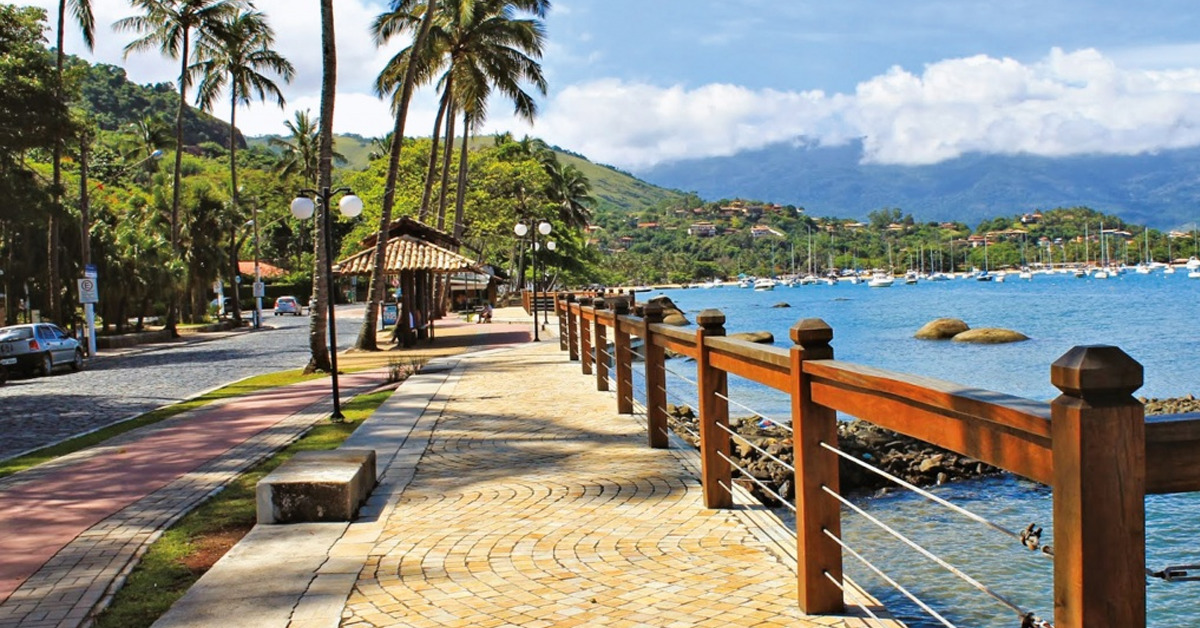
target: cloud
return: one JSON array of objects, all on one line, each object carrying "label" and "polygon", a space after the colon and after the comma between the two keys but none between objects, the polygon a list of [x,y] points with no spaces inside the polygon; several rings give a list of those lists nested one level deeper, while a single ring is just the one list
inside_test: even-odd
[{"label": "cloud", "polygon": [[553,143],[571,148],[600,161],[635,169],[684,158],[719,156],[803,137],[829,146],[861,137],[867,162],[897,164],[931,164],[973,152],[1057,156],[1095,153],[1133,154],[1200,145],[1200,69],[1149,70],[1124,69],[1094,49],[1066,52],[1056,49],[1034,64],[982,55],[931,63],[918,75],[899,67],[860,83],[852,94],[755,90],[723,83],[688,89],[606,79],[570,86],[555,94],[537,125],[538,134]]}]

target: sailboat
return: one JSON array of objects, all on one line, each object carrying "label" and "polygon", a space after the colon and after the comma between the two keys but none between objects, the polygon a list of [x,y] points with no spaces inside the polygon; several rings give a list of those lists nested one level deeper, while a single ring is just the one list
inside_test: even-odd
[{"label": "sailboat", "polygon": [[979,281],[986,281],[984,282],[992,281],[993,277],[989,272],[988,249],[988,241],[987,234],[984,234],[984,270],[975,278]]},{"label": "sailboat", "polygon": [[889,268],[888,272],[878,271],[874,273],[867,283],[868,287],[891,287],[894,282],[894,278],[892,274],[893,265],[891,244],[889,240],[888,244]]},{"label": "sailboat", "polygon": [[1175,269],[1173,263],[1173,259],[1171,249],[1171,239],[1168,234],[1167,241],[1168,251],[1166,267],[1164,269],[1164,274],[1175,274]]},{"label": "sailboat", "polygon": [[1101,222],[1099,240],[1100,245],[1099,268],[1092,274],[1092,278],[1104,280],[1109,278],[1110,274],[1106,260],[1107,256],[1107,250],[1104,235],[1104,229],[1103,222]]},{"label": "sailboat", "polygon": [[1137,274],[1150,274],[1153,268],[1150,256],[1148,235],[1149,237],[1149,230],[1147,227],[1144,231],[1144,242],[1143,261],[1137,265],[1136,270]]}]

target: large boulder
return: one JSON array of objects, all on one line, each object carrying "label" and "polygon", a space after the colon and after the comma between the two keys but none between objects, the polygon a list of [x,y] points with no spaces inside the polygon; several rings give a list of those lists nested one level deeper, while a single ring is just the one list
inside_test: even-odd
[{"label": "large boulder", "polygon": [[687,326],[691,324],[684,314],[668,296],[664,295],[659,295],[648,299],[647,304],[656,304],[663,308],[663,323],[668,325],[679,326]]},{"label": "large boulder", "polygon": [[927,323],[918,330],[914,337],[918,339],[926,339],[941,340],[954,338],[957,335],[969,330],[969,326],[962,320],[954,318],[938,318]]},{"label": "large boulder", "polygon": [[756,343],[769,344],[773,344],[774,340],[773,333],[766,331],[757,331],[755,332],[740,332],[728,334],[728,338],[743,340]]},{"label": "large boulder", "polygon": [[965,342],[979,344],[998,344],[1016,342],[1028,340],[1030,338],[1019,332],[1001,328],[979,328],[965,331],[952,337],[954,342]]}]

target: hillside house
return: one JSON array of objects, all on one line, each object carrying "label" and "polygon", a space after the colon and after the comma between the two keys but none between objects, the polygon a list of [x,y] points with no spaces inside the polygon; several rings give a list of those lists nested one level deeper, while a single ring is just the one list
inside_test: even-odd
[{"label": "hillside house", "polygon": [[717,231],[715,224],[708,222],[698,222],[692,224],[688,229],[688,235],[696,237],[712,237],[716,235]]}]

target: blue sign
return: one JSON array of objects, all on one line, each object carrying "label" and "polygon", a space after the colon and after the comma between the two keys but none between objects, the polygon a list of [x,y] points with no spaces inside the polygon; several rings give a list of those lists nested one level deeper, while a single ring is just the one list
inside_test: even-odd
[{"label": "blue sign", "polygon": [[382,322],[384,326],[395,325],[398,318],[398,305],[394,303],[386,304],[383,309]]},{"label": "blue sign", "polygon": [[97,268],[95,264],[86,264],[83,273],[85,278],[98,278],[98,273]]}]

